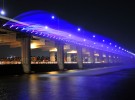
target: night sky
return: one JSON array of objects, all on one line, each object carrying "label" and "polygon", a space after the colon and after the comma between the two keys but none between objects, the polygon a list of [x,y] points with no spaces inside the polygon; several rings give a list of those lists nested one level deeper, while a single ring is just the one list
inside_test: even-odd
[{"label": "night sky", "polygon": [[[5,4],[4,4],[7,15],[5,16],[13,18],[18,15],[24,12],[32,10],[44,10],[52,13],[62,19],[66,20],[71,23],[84,29],[89,31],[94,32],[114,40],[120,44],[123,48],[126,48],[132,51],[133,52],[135,52],[135,5],[134,7],[135,3],[133,2],[128,1],[126,2],[117,0],[116,2],[113,0],[114,1],[108,0],[109,1],[98,0],[100,1],[94,0],[5,0]],[[0,0],[0,6],[2,6],[2,0]]]}]

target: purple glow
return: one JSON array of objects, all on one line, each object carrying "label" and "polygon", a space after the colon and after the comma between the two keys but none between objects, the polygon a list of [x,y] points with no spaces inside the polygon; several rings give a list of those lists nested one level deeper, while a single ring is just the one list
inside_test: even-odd
[{"label": "purple glow", "polygon": [[[42,11],[30,11],[32,12],[27,12],[18,16],[15,18],[13,18],[21,23],[15,23],[10,21],[3,25],[4,27],[14,25],[15,29],[21,29],[26,31],[24,32],[31,32],[31,35],[33,35],[41,37],[46,37],[59,39],[59,40],[68,42],[72,43],[76,43],[76,44],[88,46],[90,47],[104,51],[111,52],[111,53],[120,54],[116,51],[121,48],[116,48],[117,46],[116,44],[114,49],[114,47],[115,46],[111,45],[115,43],[104,37],[98,35],[94,33],[83,30],[83,33],[77,31],[81,31],[80,27],[79,29],[78,27],[76,31],[76,26],[75,26],[71,24],[66,21],[59,19],[56,18],[50,14],[46,12]],[[122,49],[121,55],[127,55],[127,53],[125,53]],[[90,38],[91,36],[96,39],[94,39]],[[97,45],[93,45],[93,43],[95,44]],[[108,48],[110,49],[106,49],[106,47]],[[83,42],[86,41],[87,39],[87,42]],[[56,20],[51,20],[54,19]],[[96,35],[91,35],[94,34]],[[102,45],[102,49],[101,47]],[[101,42],[102,41],[104,42]],[[111,42],[108,42],[109,41]]]},{"label": "purple glow", "polygon": [[86,39],[82,40],[85,41],[86,41]]},{"label": "purple glow", "polygon": [[71,37],[71,34],[67,35]]}]

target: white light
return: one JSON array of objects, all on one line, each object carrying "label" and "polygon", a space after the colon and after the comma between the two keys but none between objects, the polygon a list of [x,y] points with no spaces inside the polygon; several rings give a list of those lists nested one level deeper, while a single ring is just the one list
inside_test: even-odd
[{"label": "white light", "polygon": [[105,42],[105,40],[102,41]]},{"label": "white light", "polygon": [[95,35],[92,36],[95,38]]},{"label": "white light", "polygon": [[114,46],[117,47],[117,45]]},{"label": "white light", "polygon": [[110,45],[112,44],[111,42]]},{"label": "white light", "polygon": [[71,34],[67,35],[71,37]]},{"label": "white light", "polygon": [[81,31],[80,27],[79,29],[78,27],[78,31]]},{"label": "white light", "polygon": [[45,29],[48,29],[48,26],[45,26]]},{"label": "white light", "polygon": [[21,29],[24,30],[26,28]]},{"label": "white light", "polygon": [[85,41],[86,41],[86,39],[82,40]]},{"label": "white light", "polygon": [[56,17],[52,16],[52,20],[53,19]]},{"label": "white light", "polygon": [[3,15],[5,15],[5,11],[3,10],[1,10],[0,14]]}]

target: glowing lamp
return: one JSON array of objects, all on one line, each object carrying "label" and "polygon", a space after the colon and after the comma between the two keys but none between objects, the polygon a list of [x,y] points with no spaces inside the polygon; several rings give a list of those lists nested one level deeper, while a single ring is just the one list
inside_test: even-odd
[{"label": "glowing lamp", "polygon": [[78,31],[81,31],[80,27],[79,29],[78,27]]},{"label": "glowing lamp", "polygon": [[48,29],[48,26],[45,26],[45,29]]},{"label": "glowing lamp", "polygon": [[52,16],[52,19],[56,18],[54,17],[56,16]]},{"label": "glowing lamp", "polygon": [[93,35],[93,38],[95,38],[95,35]]},{"label": "glowing lamp", "polygon": [[3,15],[5,15],[5,11],[3,10],[1,10],[0,14]]}]

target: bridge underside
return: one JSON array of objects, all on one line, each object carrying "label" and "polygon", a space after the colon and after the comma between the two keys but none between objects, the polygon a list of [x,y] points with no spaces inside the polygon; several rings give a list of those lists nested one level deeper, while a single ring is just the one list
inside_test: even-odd
[{"label": "bridge underside", "polygon": [[[10,61],[6,60],[6,61],[2,59],[0,63],[3,64],[22,64],[23,68],[23,70],[25,73],[29,73],[31,70],[31,64],[57,64],[60,70],[64,70],[64,64],[77,64],[78,66],[78,68],[82,69],[84,64],[106,63],[111,64],[121,63],[125,63],[132,62],[132,59],[128,59],[124,58],[120,55],[110,52],[103,51],[99,49],[91,48],[84,46],[77,45],[66,42],[59,41],[54,39],[47,38],[47,37],[42,38],[37,36],[33,36],[28,34],[22,33],[19,32],[11,29],[2,28],[2,26],[6,21],[7,20],[2,20],[0,19],[1,28],[0,29],[0,46],[7,45],[9,45],[11,49],[12,48],[17,48],[17,47],[21,48],[21,56],[19,60]],[[39,58],[31,54],[31,51],[36,49],[40,49],[45,52],[48,52],[49,56],[50,57],[41,57]]]}]

